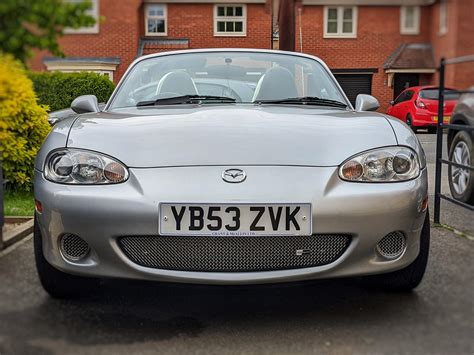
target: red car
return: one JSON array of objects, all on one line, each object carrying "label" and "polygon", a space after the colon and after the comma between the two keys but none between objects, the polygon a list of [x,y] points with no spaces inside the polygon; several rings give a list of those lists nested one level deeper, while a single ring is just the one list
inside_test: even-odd
[{"label": "red car", "polygon": [[[427,128],[431,132],[435,132],[438,118],[438,88],[431,86],[416,86],[405,89],[394,101],[391,101],[388,109],[387,114],[398,118],[407,123],[415,132],[419,128]],[[448,124],[459,95],[454,89],[446,89],[445,93],[444,116],[444,122]]]}]

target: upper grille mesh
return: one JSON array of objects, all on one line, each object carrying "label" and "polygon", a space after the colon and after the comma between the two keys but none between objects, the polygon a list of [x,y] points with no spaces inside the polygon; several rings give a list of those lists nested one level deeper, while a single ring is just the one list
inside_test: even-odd
[{"label": "upper grille mesh", "polygon": [[399,257],[404,251],[406,246],[406,242],[405,237],[403,233],[399,231],[395,231],[388,234],[378,242],[376,248],[379,254],[387,258],[392,259]]},{"label": "upper grille mesh", "polygon": [[314,235],[310,236],[270,236],[248,237],[215,237],[211,236],[195,237],[184,236],[180,237],[158,236],[143,236],[123,237],[119,239],[119,245],[127,257],[133,262],[146,267],[172,270],[193,271],[238,272],[291,269],[317,266],[331,263],[341,256],[350,244],[351,237],[347,235]]},{"label": "upper grille mesh", "polygon": [[70,234],[65,234],[61,239],[61,249],[63,254],[67,259],[74,260],[78,260],[86,256],[89,252],[89,245],[83,239],[76,235]]}]

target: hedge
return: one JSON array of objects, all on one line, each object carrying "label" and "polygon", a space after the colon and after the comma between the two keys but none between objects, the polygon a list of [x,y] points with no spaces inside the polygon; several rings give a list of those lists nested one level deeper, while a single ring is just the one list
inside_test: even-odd
[{"label": "hedge", "polygon": [[43,141],[50,129],[47,119],[48,115],[45,107],[38,104],[31,80],[28,77],[26,71],[21,63],[15,60],[9,55],[0,54],[0,154],[2,161],[4,175],[11,185],[24,189],[30,190],[34,167],[34,159]]},{"label": "hedge", "polygon": [[39,99],[40,104],[48,106],[50,112],[70,107],[71,103],[76,97],[89,94],[97,96],[99,102],[106,102],[113,91],[115,86],[106,76],[93,73],[72,73],[50,72],[34,72],[29,75],[33,82],[35,91]]}]

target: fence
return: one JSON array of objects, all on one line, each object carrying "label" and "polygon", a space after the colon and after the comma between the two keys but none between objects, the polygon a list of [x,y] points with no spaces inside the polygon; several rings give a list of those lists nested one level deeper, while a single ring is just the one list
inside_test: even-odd
[{"label": "fence", "polygon": [[[444,103],[445,81],[445,69],[447,65],[453,65],[461,63],[474,62],[474,55],[471,55],[449,59],[442,58],[440,62],[439,73],[439,93],[438,116],[437,129],[436,152],[435,188],[434,218],[434,222],[440,224],[440,205],[441,199],[445,200],[474,212],[474,207],[466,203],[457,200],[451,197],[441,193],[442,165],[454,166],[463,169],[470,170],[474,170],[474,166],[469,164],[469,166],[446,160],[442,158],[443,134],[443,128],[453,129],[457,131],[466,131],[470,132],[474,131],[474,127],[466,125],[448,124],[444,124]],[[459,94],[474,93],[472,90],[458,91]],[[470,164],[474,164],[471,160]],[[474,182],[470,181],[471,185]]]}]

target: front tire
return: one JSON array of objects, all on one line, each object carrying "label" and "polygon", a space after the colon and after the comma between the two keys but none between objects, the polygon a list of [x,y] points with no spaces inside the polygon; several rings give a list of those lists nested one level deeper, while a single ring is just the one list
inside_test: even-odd
[{"label": "front tire", "polygon": [[428,133],[432,134],[436,134],[437,132],[437,127],[435,126],[432,126],[428,127]]},{"label": "front tire", "polygon": [[406,118],[406,124],[411,128],[414,133],[417,133],[417,129],[413,124],[413,120],[411,114],[408,114]]},{"label": "front tire", "polygon": [[57,269],[50,265],[44,256],[43,252],[42,235],[35,215],[34,226],[34,250],[37,272],[42,286],[47,293],[54,298],[64,299],[77,297],[77,296],[88,293],[90,291],[98,284],[98,280],[91,278],[82,277],[68,274]]},{"label": "front tire", "polygon": [[419,254],[415,260],[408,266],[403,269],[393,272],[385,274],[367,276],[363,280],[365,285],[375,288],[396,292],[407,292],[411,291],[419,285],[423,277],[425,272],[429,254],[430,236],[430,230],[429,213],[427,210],[420,238],[420,249]]},{"label": "front tire", "polygon": [[[448,177],[451,194],[455,199],[469,204],[474,206],[474,171],[449,165],[448,168]],[[470,134],[466,131],[460,131],[454,136],[449,153],[449,160],[460,164],[470,166],[474,158],[474,145]]]}]

